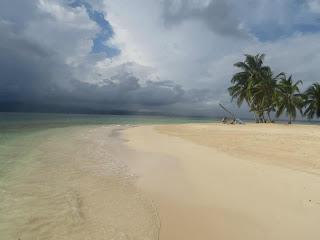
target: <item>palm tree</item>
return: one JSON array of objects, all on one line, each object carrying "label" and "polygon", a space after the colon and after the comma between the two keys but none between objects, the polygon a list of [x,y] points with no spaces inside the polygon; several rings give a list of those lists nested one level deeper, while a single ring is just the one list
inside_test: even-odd
[{"label": "palm tree", "polygon": [[301,112],[302,105],[303,103],[298,84],[302,84],[302,81],[300,80],[294,83],[291,75],[288,79],[285,75],[283,75],[280,82],[279,81],[277,92],[277,110],[276,114],[278,118],[285,110],[287,116],[289,117],[288,124],[291,124],[292,122],[296,117],[297,111],[295,110],[299,109]]},{"label": "palm tree", "polygon": [[240,73],[235,74],[232,79],[231,81],[234,85],[228,88],[228,90],[231,96],[232,96],[232,100],[237,99],[237,105],[240,106],[242,105],[243,101],[247,102],[248,105],[250,105],[250,100],[248,97],[248,93],[247,95],[249,80],[248,82],[249,76],[250,75],[246,72],[238,72]]},{"label": "palm tree", "polygon": [[258,106],[257,112],[258,111],[260,115],[264,118],[264,112],[266,112],[268,119],[269,123],[274,121],[271,119],[270,112],[275,111],[277,94],[277,89],[278,85],[277,84],[278,80],[282,78],[284,76],[284,72],[274,76],[270,68],[268,66],[264,71],[260,73],[261,75],[260,79],[253,86],[250,92],[251,92],[252,100],[255,104],[253,105]]},{"label": "palm tree", "polygon": [[304,104],[305,108],[304,115],[305,115],[310,119],[314,118],[315,115],[318,119],[320,116],[320,85],[319,83],[315,83],[307,89],[304,94],[305,99]]},{"label": "palm tree", "polygon": [[232,100],[237,99],[238,106],[241,106],[244,101],[247,103],[250,108],[254,113],[256,120],[257,115],[261,117],[261,113],[259,112],[259,108],[253,100],[251,91],[256,83],[260,81],[265,73],[271,69],[268,67],[263,65],[265,54],[249,55],[247,54],[244,62],[238,62],[233,65],[241,70],[241,71],[235,74],[231,80],[232,86],[228,88],[229,93],[232,97]]}]

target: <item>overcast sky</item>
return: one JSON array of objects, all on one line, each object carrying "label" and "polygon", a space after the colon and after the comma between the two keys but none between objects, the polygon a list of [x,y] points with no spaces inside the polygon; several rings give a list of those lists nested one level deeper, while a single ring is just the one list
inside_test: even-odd
[{"label": "overcast sky", "polygon": [[[320,48],[320,0],[134,0],[0,0],[0,110],[4,111],[37,109],[51,111],[67,110],[84,111],[108,111],[113,110],[153,112],[188,115],[221,115],[217,103],[223,103],[232,108],[227,91],[234,70],[233,63],[244,59],[243,54],[267,53],[266,63],[270,65],[276,73],[283,71],[289,74],[293,74],[294,78],[304,80],[304,87],[319,80]],[[242,115],[248,114],[245,107],[239,111]]]}]

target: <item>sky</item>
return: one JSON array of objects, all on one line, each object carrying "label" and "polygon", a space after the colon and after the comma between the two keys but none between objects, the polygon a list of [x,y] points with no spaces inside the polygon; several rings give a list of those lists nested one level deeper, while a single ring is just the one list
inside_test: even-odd
[{"label": "sky", "polygon": [[320,61],[320,0],[134,0],[0,0],[0,111],[105,112],[132,112],[203,116],[219,116],[223,114],[217,104],[224,104],[241,116],[251,116],[245,106],[239,109],[232,103],[227,91],[232,75],[237,71],[232,64],[244,60],[244,54],[266,53],[266,64],[271,66],[275,73],[284,72],[293,75],[294,79],[304,81],[303,89],[320,80],[318,68]]}]

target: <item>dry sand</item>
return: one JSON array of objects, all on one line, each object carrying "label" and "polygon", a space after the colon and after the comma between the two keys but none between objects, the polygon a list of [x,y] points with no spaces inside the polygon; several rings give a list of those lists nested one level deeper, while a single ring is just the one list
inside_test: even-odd
[{"label": "dry sand", "polygon": [[[236,240],[283,240],[320,239],[320,126],[247,124],[243,126],[235,126],[216,124],[180,124],[130,127],[122,126],[84,126],[50,130],[32,138],[36,143],[21,161],[21,165],[15,165],[0,182],[0,239],[12,240],[57,239],[112,239],[116,240],[131,239],[156,240],[160,229],[160,240]],[[24,144],[29,143],[28,138],[15,144],[17,151]]]},{"label": "dry sand", "polygon": [[151,198],[157,206],[161,221],[160,240],[196,240],[217,239],[221,240],[232,239],[243,240],[260,239],[284,240],[305,239],[312,240],[320,239],[320,126],[286,125],[262,125],[250,124],[242,126],[233,126],[217,124],[188,124],[182,125],[141,126],[124,130],[123,135],[132,151],[131,159],[128,163],[132,172],[139,176],[137,186]]}]

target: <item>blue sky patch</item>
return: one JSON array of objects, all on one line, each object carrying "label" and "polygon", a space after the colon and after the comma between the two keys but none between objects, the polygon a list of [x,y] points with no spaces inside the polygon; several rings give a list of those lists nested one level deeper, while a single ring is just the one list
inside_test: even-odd
[{"label": "blue sky patch", "polygon": [[98,33],[93,41],[92,53],[105,53],[108,58],[111,58],[120,54],[120,49],[114,48],[107,45],[106,46],[106,41],[111,38],[113,37],[114,33],[112,27],[108,21],[106,19],[103,13],[94,9],[93,8],[88,2],[81,0],[74,0],[69,3],[69,6],[74,7],[78,7],[83,6],[86,10],[90,19],[96,22],[97,24],[101,29],[102,30]]}]

